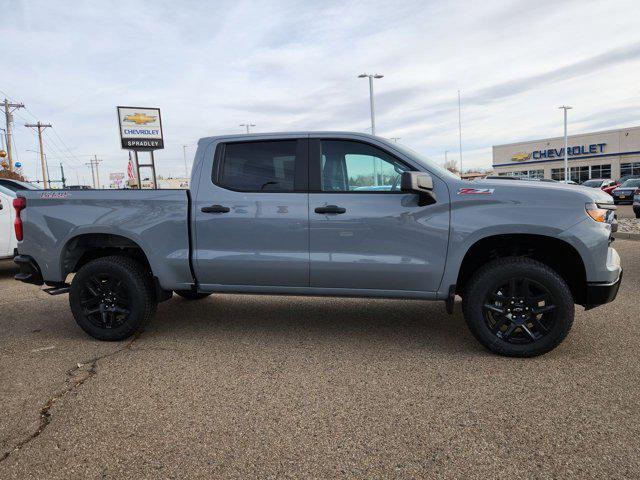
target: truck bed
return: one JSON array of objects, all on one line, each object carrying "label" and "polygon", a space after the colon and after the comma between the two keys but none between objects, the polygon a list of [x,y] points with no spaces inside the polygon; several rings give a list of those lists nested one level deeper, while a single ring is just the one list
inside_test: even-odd
[{"label": "truck bed", "polygon": [[100,235],[115,235],[136,243],[145,252],[155,274],[161,281],[162,287],[168,290],[187,288],[193,283],[190,267],[190,248],[188,214],[189,208],[189,192],[185,190],[35,190],[20,192],[20,196],[26,197],[27,206],[21,215],[24,227],[24,239],[19,248],[19,254],[29,255],[37,259],[43,278],[46,282],[63,282],[68,268],[64,266],[65,250],[70,243],[81,236]]}]

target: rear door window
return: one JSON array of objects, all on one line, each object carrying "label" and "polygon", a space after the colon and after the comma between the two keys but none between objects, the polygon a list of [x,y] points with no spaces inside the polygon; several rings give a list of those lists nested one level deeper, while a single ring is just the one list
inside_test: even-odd
[{"label": "rear door window", "polygon": [[292,192],[296,190],[296,172],[301,179],[299,170],[306,159],[300,158],[299,140],[284,140],[282,141],[266,141],[235,143],[224,144],[217,168],[217,177],[214,170],[214,182],[220,186],[232,190],[246,192]]}]

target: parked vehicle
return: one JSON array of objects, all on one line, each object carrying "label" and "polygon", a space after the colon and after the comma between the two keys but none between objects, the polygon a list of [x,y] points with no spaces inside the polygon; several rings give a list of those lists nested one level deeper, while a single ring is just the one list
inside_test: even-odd
[{"label": "parked vehicle", "polygon": [[8,189],[13,191],[32,190],[37,190],[40,188],[32,183],[6,178],[0,178],[0,186]]},{"label": "parked vehicle", "polygon": [[618,181],[619,184],[623,184],[626,181],[632,179],[639,179],[640,177],[640,175],[629,174],[629,175],[622,176]]},{"label": "parked vehicle", "polygon": [[[599,190],[540,182],[465,181],[399,144],[361,133],[295,133],[210,137],[199,140],[189,190],[77,191],[25,191],[16,202],[19,254],[15,259],[21,270],[16,279],[39,285],[46,283],[51,294],[68,293],[72,312],[79,325],[89,334],[101,340],[120,340],[133,334],[153,315],[157,302],[171,298],[173,291],[187,299],[198,300],[215,292],[378,297],[441,300],[452,313],[456,294],[462,297],[462,312],[472,333],[487,348],[501,355],[529,357],[555,348],[569,332],[574,318],[574,302],[590,309],[615,299],[622,275],[619,256],[610,245],[611,234],[617,226],[611,197]],[[65,282],[75,272],[70,285]]]},{"label": "parked vehicle", "polygon": [[640,219],[640,193],[636,193],[634,196],[633,205],[633,211],[636,217],[636,219]]},{"label": "parked vehicle", "polygon": [[611,195],[613,196],[614,202],[616,204],[632,204],[635,193],[640,193],[640,178],[638,179],[631,179],[627,180],[621,185],[612,191]]},{"label": "parked vehicle", "polygon": [[11,258],[14,254],[14,250],[17,246],[17,243],[13,224],[15,215],[13,205],[13,201],[16,197],[15,192],[0,185],[0,259]]},{"label": "parked vehicle", "polygon": [[524,180],[522,179],[524,178],[511,175],[490,175],[486,177],[485,176],[485,180]]},{"label": "parked vehicle", "polygon": [[582,183],[581,185],[587,187],[594,188],[598,188],[604,191],[609,194],[611,194],[613,190],[619,186],[620,184],[614,180],[610,179],[591,179]]}]

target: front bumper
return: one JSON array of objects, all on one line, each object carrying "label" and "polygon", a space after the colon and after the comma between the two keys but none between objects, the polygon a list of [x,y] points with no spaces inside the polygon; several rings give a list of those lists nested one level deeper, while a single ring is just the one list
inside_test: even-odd
[{"label": "front bumper", "polygon": [[611,302],[616,298],[622,280],[623,270],[621,270],[617,280],[611,283],[591,283],[587,284],[586,301],[584,306],[586,310]]},{"label": "front bumper", "polygon": [[16,254],[13,261],[20,267],[20,272],[14,276],[14,279],[27,283],[38,285],[43,285],[44,281],[43,282],[42,274],[39,267],[33,258],[27,255]]}]

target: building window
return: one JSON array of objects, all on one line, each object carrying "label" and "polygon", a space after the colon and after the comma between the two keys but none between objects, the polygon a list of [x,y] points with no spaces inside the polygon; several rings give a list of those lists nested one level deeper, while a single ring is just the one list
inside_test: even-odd
[{"label": "building window", "polygon": [[585,181],[590,179],[590,172],[589,166],[578,166],[574,167],[570,167],[570,180],[571,180],[577,183],[581,183]]},{"label": "building window", "polygon": [[551,170],[551,178],[554,180],[559,181],[563,181],[564,179],[564,168],[555,168]]},{"label": "building window", "polygon": [[604,165],[594,165],[590,167],[591,169],[590,178],[594,178],[596,179],[600,178],[605,179],[611,178],[611,164],[606,164]]},{"label": "building window", "polygon": [[620,166],[621,176],[630,175],[640,175],[640,162],[635,162],[633,163],[622,163]]}]

